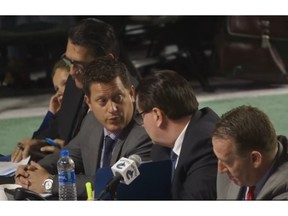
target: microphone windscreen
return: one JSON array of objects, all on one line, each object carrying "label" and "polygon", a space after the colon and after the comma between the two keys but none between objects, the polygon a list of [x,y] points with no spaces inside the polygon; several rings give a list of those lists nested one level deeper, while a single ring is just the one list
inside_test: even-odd
[{"label": "microphone windscreen", "polygon": [[140,163],[141,165],[142,160],[140,156],[136,154],[132,154],[134,155],[130,155],[128,159],[130,159],[134,161],[135,162],[137,167],[139,167]]}]

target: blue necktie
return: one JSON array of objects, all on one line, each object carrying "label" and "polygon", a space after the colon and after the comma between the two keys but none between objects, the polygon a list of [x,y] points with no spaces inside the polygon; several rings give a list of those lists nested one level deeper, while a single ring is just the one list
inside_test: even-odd
[{"label": "blue necktie", "polygon": [[173,181],[174,174],[176,167],[175,168],[176,162],[178,157],[176,153],[173,152],[175,151],[171,151],[171,155],[170,156],[172,164],[172,167],[171,178]]},{"label": "blue necktie", "polygon": [[110,165],[111,157],[112,157],[112,153],[113,149],[114,141],[109,135],[106,135],[105,138],[104,142],[105,142],[103,158],[103,162],[102,167],[105,167]]}]

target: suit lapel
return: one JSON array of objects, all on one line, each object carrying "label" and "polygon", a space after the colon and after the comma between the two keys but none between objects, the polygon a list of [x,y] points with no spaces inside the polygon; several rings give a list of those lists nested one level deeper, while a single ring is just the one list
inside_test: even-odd
[{"label": "suit lapel", "polygon": [[228,196],[228,199],[236,200],[241,199],[243,198],[240,197],[241,193],[241,187],[240,187],[232,182],[231,183],[229,186],[228,193],[227,192]]},{"label": "suit lapel", "polygon": [[111,161],[111,165],[115,164],[120,158],[122,155],[121,154],[123,146],[126,140],[128,139],[130,131],[132,130],[134,124],[134,120],[132,119],[125,129],[122,131],[117,139],[114,147],[112,156]]},{"label": "suit lapel", "polygon": [[265,199],[266,196],[275,188],[278,183],[280,180],[281,181],[279,177],[283,175],[282,173],[283,172],[278,170],[279,166],[281,166],[282,163],[287,161],[287,148],[283,148],[282,144],[279,143],[278,146],[278,150],[275,162],[274,163],[268,178],[256,198],[259,199]]},{"label": "suit lapel", "polygon": [[115,164],[120,157],[121,155],[121,151],[124,144],[124,141],[121,139],[117,139],[117,140],[114,147],[112,156],[111,161],[110,165],[111,163],[111,165]]},{"label": "suit lapel", "polygon": [[[93,131],[90,134],[89,132],[90,136],[87,140],[87,143],[83,143],[81,144],[86,146],[82,149],[85,150],[82,152],[83,156],[83,158],[88,158],[90,159],[85,162],[90,164],[85,167],[90,170],[85,172],[90,173],[95,173],[96,168],[99,168],[100,164],[101,152],[103,139],[104,133],[103,133],[103,128],[100,124],[95,118],[92,112],[88,114],[92,116],[90,117],[94,119],[92,120],[97,122],[96,123],[94,122],[89,125],[84,129]],[[101,133],[97,133],[101,131],[102,131]]]},{"label": "suit lapel", "polygon": [[241,196],[240,196],[242,191],[240,187],[230,180],[227,174],[228,173],[218,173],[217,176],[217,199],[221,200],[225,199],[224,200],[228,199],[229,200],[236,200],[240,198],[241,200]]},{"label": "suit lapel", "polygon": [[104,133],[102,132],[103,133],[99,134],[94,133],[94,136],[91,137],[93,138],[88,141],[94,144],[90,145],[92,146],[91,152],[94,152],[94,157],[91,157],[91,163],[94,164],[94,167],[92,168],[95,172],[96,168],[98,168],[100,167],[101,151],[103,143],[103,141]]}]

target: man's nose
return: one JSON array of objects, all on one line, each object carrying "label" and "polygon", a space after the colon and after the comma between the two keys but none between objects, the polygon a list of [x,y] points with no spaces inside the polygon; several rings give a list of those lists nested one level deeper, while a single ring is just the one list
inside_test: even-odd
[{"label": "man's nose", "polygon": [[117,109],[116,103],[114,103],[114,102],[110,100],[108,103],[109,109],[111,111],[116,111]]},{"label": "man's nose", "polygon": [[221,173],[227,172],[227,169],[225,165],[219,160],[218,161],[218,172]]}]

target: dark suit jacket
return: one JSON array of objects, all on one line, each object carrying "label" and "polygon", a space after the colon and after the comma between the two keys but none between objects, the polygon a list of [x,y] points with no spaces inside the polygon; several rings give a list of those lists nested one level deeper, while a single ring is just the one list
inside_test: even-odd
[{"label": "dark suit jacket", "polygon": [[47,129],[34,134],[32,138],[39,138],[41,139],[47,137],[54,139],[59,138],[65,140],[67,144],[76,134],[72,134],[73,130],[76,125],[77,116],[83,102],[84,94],[82,90],[76,87],[75,82],[70,75],[67,80],[65,89],[63,97],[61,109],[60,110],[53,121],[52,121]]},{"label": "dark suit jacket", "polygon": [[[79,132],[74,139],[73,139],[64,147],[69,150],[71,158],[75,161],[75,166],[77,190],[78,198],[82,199],[86,199],[85,184],[89,180],[93,186],[96,170],[100,165],[101,154],[104,132],[103,126],[97,121],[92,112],[89,112],[83,120],[83,123]],[[111,161],[111,165],[117,162],[121,157],[128,157],[133,154],[138,154],[143,161],[151,160],[150,153],[151,153],[152,143],[146,132],[142,126],[137,125],[133,119],[126,128],[122,131],[120,136],[116,142]],[[59,158],[59,154],[50,154],[38,162],[52,174],[57,174],[57,162]],[[58,176],[56,175],[54,179],[53,187],[52,191],[55,196],[58,192]]]},{"label": "dark suit jacket", "polygon": [[[204,108],[196,112],[196,113],[192,118],[187,128],[182,145],[177,167],[175,171],[172,186],[172,199],[181,200],[179,199],[198,200],[209,200],[216,199],[216,187],[217,165],[217,159],[213,151],[211,140],[212,133],[216,123],[219,119],[217,114],[209,108]],[[155,148],[153,145],[152,156],[153,160],[168,159],[171,150],[155,145]]]},{"label": "dark suit jacket", "polygon": [[[268,178],[262,188],[257,195],[256,200],[288,200],[288,158],[287,143],[280,143],[279,141],[278,148],[279,146],[278,152],[269,177]],[[222,200],[230,199],[231,200],[242,200],[243,188],[237,185],[229,179],[226,173],[218,174],[217,181],[217,199]]]}]

